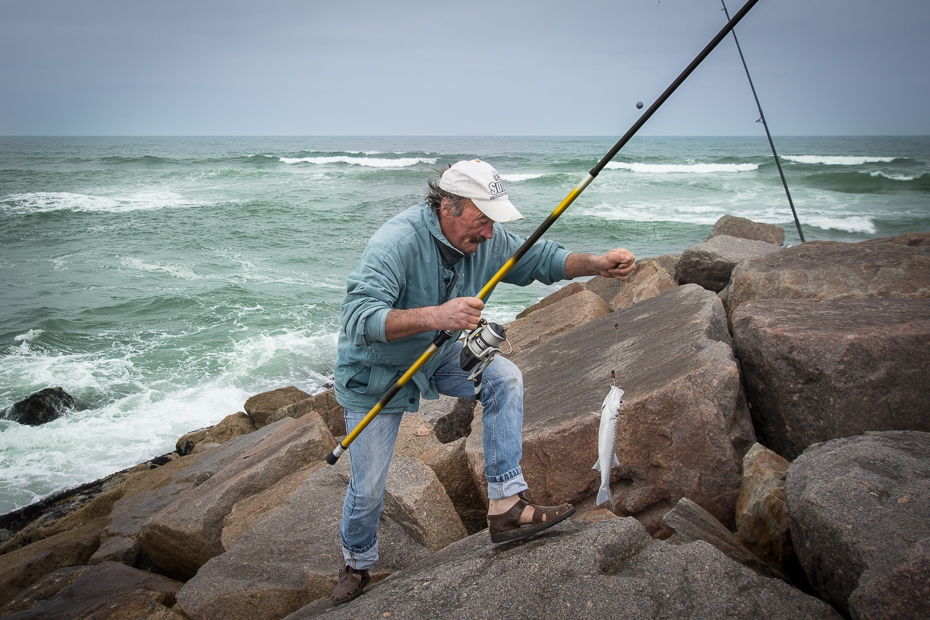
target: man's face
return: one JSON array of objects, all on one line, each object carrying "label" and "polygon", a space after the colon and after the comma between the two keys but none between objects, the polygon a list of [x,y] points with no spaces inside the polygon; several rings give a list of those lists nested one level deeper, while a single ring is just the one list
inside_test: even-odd
[{"label": "man's face", "polygon": [[447,206],[451,201],[445,198],[439,211],[439,218],[442,231],[447,240],[457,249],[467,255],[475,252],[481,243],[492,238],[494,222],[480,211],[471,200],[464,201],[464,208],[460,216],[453,216]]}]

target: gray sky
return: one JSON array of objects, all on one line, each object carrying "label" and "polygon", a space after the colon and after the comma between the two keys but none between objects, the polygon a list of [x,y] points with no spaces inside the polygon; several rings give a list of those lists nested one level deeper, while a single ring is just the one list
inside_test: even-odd
[{"label": "gray sky", "polygon": [[[0,135],[621,135],[637,119],[636,101],[650,105],[726,22],[718,0],[612,0],[515,2],[475,0],[460,2],[267,0],[263,1],[161,0],[0,0]],[[761,0],[736,29],[771,130],[775,135],[930,135],[930,34],[930,1],[921,0]],[[755,135],[761,131],[755,104],[731,37],[724,41],[646,125],[642,133],[654,135]],[[731,16],[742,6],[742,0],[728,0]]]}]

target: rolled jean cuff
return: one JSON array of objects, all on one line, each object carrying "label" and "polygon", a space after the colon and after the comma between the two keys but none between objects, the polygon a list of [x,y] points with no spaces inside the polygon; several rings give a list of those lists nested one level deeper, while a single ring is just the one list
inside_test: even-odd
[{"label": "rolled jean cuff", "polygon": [[342,546],[345,563],[356,570],[363,570],[368,568],[376,562],[378,558],[378,546],[376,538],[373,544],[366,550],[362,552],[355,552],[349,549],[343,544]]},{"label": "rolled jean cuff", "polygon": [[523,476],[522,469],[518,467],[514,470],[503,475],[494,477],[486,476],[488,484],[488,498],[492,500],[498,500],[515,495],[521,492],[528,490],[528,486]]}]

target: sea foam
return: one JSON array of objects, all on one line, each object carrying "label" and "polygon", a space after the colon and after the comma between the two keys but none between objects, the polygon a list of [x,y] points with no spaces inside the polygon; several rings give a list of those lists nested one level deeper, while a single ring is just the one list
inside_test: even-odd
[{"label": "sea foam", "polygon": [[854,166],[863,165],[869,163],[889,163],[895,160],[895,157],[879,157],[857,156],[830,156],[808,155],[780,155],[781,159],[797,163],[806,164],[841,165]]},{"label": "sea foam", "polygon": [[281,157],[280,161],[288,165],[303,163],[319,165],[335,164],[340,163],[367,167],[382,168],[400,168],[413,166],[419,164],[426,164],[433,165],[437,162],[435,158],[399,158],[395,159],[364,157],[334,156],[328,156],[326,157],[315,157],[293,158]]},{"label": "sea foam", "polygon": [[205,203],[190,200],[174,192],[162,190],[153,190],[118,196],[102,196],[64,192],[39,192],[11,195],[2,199],[0,208],[19,215],[60,211],[85,212],[105,212],[118,213],[142,210],[199,206]]},{"label": "sea foam", "polygon": [[706,163],[688,164],[650,164],[640,163],[610,162],[606,165],[606,169],[621,169],[639,173],[658,174],[685,173],[699,174],[720,173],[732,173],[753,171],[759,168],[758,164],[747,163],[737,164]]}]

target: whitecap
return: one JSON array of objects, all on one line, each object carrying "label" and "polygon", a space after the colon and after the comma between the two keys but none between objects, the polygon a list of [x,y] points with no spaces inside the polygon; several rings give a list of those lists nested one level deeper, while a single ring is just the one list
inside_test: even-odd
[{"label": "whitecap", "polygon": [[178,278],[188,280],[195,280],[202,279],[202,277],[189,268],[182,265],[174,265],[170,264],[164,265],[160,263],[147,263],[141,259],[135,258],[122,258],[121,265],[127,268],[143,271],[153,272],[163,272]]},{"label": "whitecap", "polygon": [[784,160],[804,164],[845,165],[855,166],[870,163],[889,163],[895,160],[895,157],[844,156],[795,155],[779,155]]},{"label": "whitecap", "polygon": [[874,223],[869,217],[861,216],[845,216],[809,215],[804,217],[802,222],[804,226],[811,226],[823,229],[829,229],[853,233],[875,234],[877,231]]},{"label": "whitecap", "polygon": [[706,174],[713,173],[733,173],[753,171],[759,168],[758,164],[747,163],[735,164],[706,163],[688,164],[653,164],[618,162],[610,162],[606,165],[606,169],[623,169],[638,173],[657,174],[684,173]]},{"label": "whitecap", "polygon": [[386,168],[400,168],[413,166],[419,164],[426,164],[433,165],[437,162],[435,158],[399,158],[395,159],[362,157],[336,156],[327,156],[329,157],[280,158],[281,163],[292,164],[305,163],[319,165],[323,165],[341,163],[351,165],[356,165],[365,167]]},{"label": "whitecap", "polygon": [[151,190],[124,195],[103,196],[65,192],[37,192],[11,195],[3,199],[1,207],[15,214],[43,213],[58,211],[87,212],[109,212],[116,213],[145,210],[199,206],[204,203],[190,200],[173,192],[162,190]]},{"label": "whitecap", "polygon": [[899,181],[913,181],[920,177],[905,175],[893,175],[887,174],[881,171],[874,171],[872,172],[862,171],[863,173],[867,173],[874,178],[882,177],[890,180]]},{"label": "whitecap", "polygon": [[515,183],[544,177],[546,175],[540,174],[500,174],[502,180]]}]

